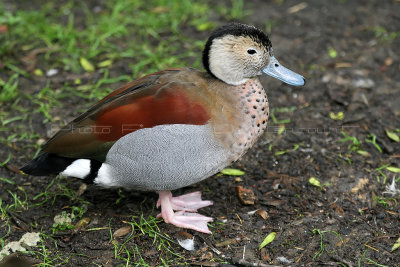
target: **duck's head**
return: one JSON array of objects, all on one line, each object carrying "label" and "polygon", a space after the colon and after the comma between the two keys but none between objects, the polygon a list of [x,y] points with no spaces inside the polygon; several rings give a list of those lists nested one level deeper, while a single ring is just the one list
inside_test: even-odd
[{"label": "duck's head", "polygon": [[244,83],[248,80],[262,74],[263,72],[282,81],[291,85],[298,86],[304,85],[305,81],[304,77],[282,66],[272,54],[272,46],[268,36],[258,29],[252,26],[238,23],[233,23],[221,27],[215,30],[211,35],[206,43],[203,53],[203,64],[206,70],[212,75],[228,84],[237,85]]}]

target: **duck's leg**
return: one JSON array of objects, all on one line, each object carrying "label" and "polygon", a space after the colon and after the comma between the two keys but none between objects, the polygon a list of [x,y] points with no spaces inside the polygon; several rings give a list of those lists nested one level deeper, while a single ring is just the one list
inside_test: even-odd
[{"label": "duck's leg", "polygon": [[[175,225],[179,227],[191,229],[201,232],[206,233],[211,233],[207,226],[207,222],[211,221],[214,219],[193,212],[200,208],[212,205],[212,201],[205,201],[201,200],[201,193],[197,192],[191,193],[177,197],[172,197],[172,193],[169,191],[159,191],[159,199],[157,202],[157,207],[161,206],[161,213],[157,216],[163,218],[165,222]],[[174,210],[179,210],[175,214]]]}]

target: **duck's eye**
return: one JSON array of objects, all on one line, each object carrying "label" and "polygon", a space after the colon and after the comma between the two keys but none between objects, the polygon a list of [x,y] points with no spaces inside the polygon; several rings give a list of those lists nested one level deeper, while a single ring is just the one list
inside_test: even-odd
[{"label": "duck's eye", "polygon": [[257,53],[257,51],[253,49],[248,49],[247,52],[248,54],[252,55]]}]

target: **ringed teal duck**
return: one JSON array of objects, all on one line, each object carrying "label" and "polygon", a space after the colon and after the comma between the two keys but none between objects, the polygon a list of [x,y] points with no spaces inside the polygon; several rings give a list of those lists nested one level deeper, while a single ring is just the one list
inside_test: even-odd
[{"label": "ringed teal duck", "polygon": [[251,147],[266,128],[269,111],[267,96],[258,78],[263,72],[284,82],[296,86],[304,85],[305,81],[303,77],[283,67],[273,55],[270,40],[262,31],[252,26],[237,23],[233,23],[219,28],[213,32],[206,43],[203,53],[203,64],[206,72],[190,68],[178,68],[163,70],[140,78],[116,90],[64,127],[45,143],[39,156],[21,168],[24,173],[39,176],[57,174],[80,178],[104,187],[117,187],[148,191],[157,191],[159,195],[157,207],[162,206],[160,215],[166,223],[210,234],[207,224],[213,219],[196,213],[197,209],[211,205],[211,201],[202,201],[200,191],[176,197],[172,196],[171,191],[196,183],[211,176],[238,159]]}]

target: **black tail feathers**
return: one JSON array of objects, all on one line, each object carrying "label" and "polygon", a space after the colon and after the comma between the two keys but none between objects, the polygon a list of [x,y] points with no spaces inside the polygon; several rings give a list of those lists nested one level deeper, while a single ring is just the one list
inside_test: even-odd
[{"label": "black tail feathers", "polygon": [[69,158],[43,152],[36,158],[25,165],[20,170],[27,174],[38,176],[44,176],[48,175],[57,174],[65,170],[71,163],[77,159]]}]

